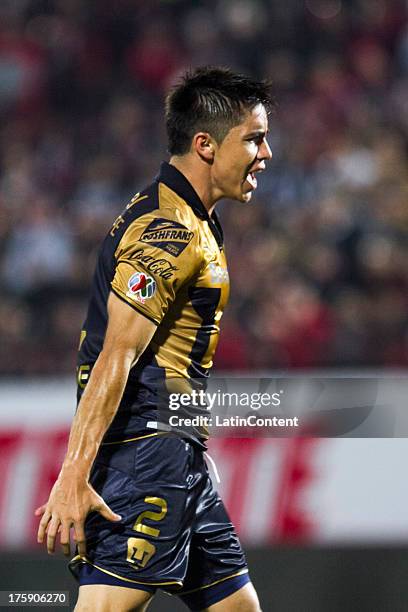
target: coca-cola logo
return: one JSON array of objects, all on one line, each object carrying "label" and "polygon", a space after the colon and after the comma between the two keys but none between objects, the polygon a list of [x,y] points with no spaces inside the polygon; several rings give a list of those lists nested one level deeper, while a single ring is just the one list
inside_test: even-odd
[{"label": "coca-cola logo", "polygon": [[145,254],[144,249],[139,249],[132,255],[132,259],[144,264],[145,269],[150,272],[157,275],[162,278],[169,280],[173,277],[178,268],[170,263],[167,259],[163,258],[155,258],[149,254]]}]

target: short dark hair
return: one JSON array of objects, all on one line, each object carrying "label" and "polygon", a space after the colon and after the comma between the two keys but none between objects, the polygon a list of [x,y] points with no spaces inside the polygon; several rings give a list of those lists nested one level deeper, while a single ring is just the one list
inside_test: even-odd
[{"label": "short dark hair", "polygon": [[268,110],[274,105],[270,92],[270,84],[265,81],[258,81],[241,74],[234,72],[228,68],[207,66],[196,69],[183,75],[180,82],[172,88],[166,98],[165,110],[166,124],[168,139],[168,150],[171,155],[183,155],[189,151],[194,134],[200,131],[209,132],[219,145],[230,129],[243,121],[245,113],[251,110],[260,103]]}]

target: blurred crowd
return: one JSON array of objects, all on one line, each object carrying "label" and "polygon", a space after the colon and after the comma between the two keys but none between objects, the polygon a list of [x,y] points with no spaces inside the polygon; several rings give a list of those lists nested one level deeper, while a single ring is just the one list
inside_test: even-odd
[{"label": "blurred crowd", "polygon": [[114,219],[133,194],[154,178],[161,160],[167,158],[163,114],[163,94],[186,67],[207,64],[227,65],[253,75],[272,79],[277,105],[270,121],[271,162],[250,205],[227,202],[220,204],[232,285],[231,302],[225,314],[216,365],[220,369],[343,367],[403,367],[408,363],[408,4],[401,0],[161,0],[1,0],[0,13],[0,372],[7,375],[58,374],[72,372],[98,245]]}]

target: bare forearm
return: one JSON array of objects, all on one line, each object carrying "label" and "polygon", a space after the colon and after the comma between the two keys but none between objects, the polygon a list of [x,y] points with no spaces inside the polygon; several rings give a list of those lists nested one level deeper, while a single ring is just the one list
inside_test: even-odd
[{"label": "bare forearm", "polygon": [[66,456],[62,468],[62,472],[70,471],[87,479],[102,440],[117,411],[127,380],[133,357],[127,355],[107,354],[102,351],[93,369],[72,424]]},{"label": "bare forearm", "polygon": [[69,532],[73,526],[80,556],[86,554],[84,522],[89,512],[96,511],[106,519],[112,521],[117,521],[122,518],[111,510],[89,481],[90,472],[103,438],[116,413],[126,385],[130,369],[144,351],[156,331],[156,326],[142,315],[136,312],[111,293],[108,300],[108,323],[103,348],[95,364],[80,403],[72,425],[67,452],[60,474],[51,491],[48,501],[36,509],[35,514],[41,517],[38,532],[38,541],[42,543],[47,533],[47,549],[51,554],[55,549],[55,543],[58,531],[61,531],[60,539],[64,554],[70,554]]}]

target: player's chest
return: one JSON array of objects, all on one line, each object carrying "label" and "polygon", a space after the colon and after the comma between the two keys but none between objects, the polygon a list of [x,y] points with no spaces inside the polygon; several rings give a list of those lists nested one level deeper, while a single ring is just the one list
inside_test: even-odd
[{"label": "player's chest", "polygon": [[215,239],[211,233],[205,233],[203,237],[202,244],[203,254],[205,263],[195,284],[197,288],[215,290],[211,292],[219,295],[218,305],[219,309],[223,310],[229,296],[229,279],[226,256],[223,248],[220,248]]}]

